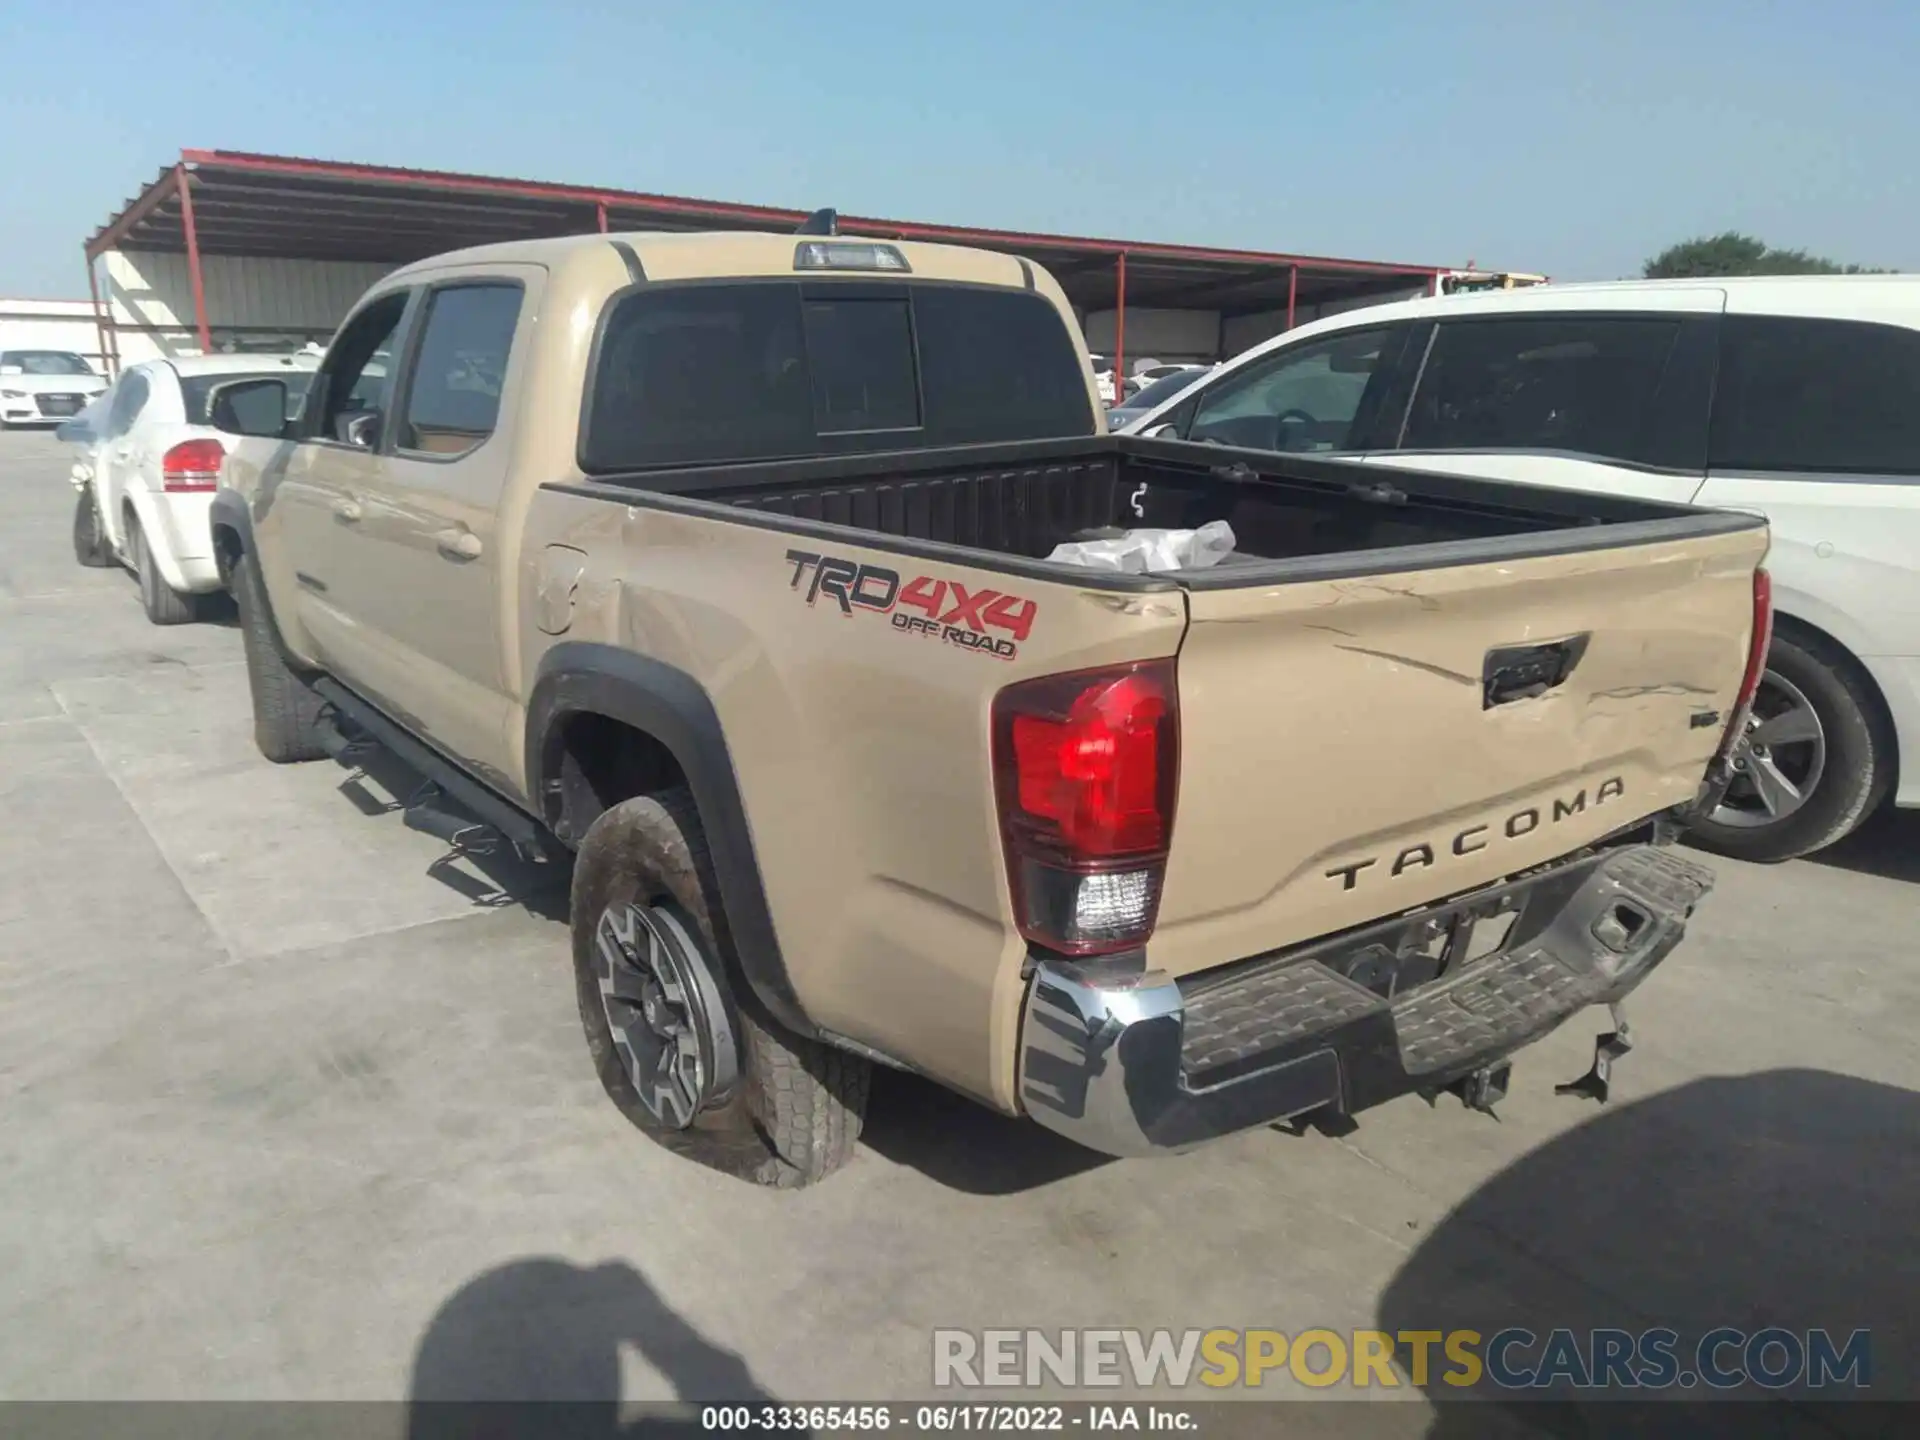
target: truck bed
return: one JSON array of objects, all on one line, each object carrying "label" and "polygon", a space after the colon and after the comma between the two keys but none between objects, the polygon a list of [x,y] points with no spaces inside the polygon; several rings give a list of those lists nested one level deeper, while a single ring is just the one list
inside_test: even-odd
[{"label": "truck bed", "polygon": [[[578,489],[641,492],[672,509],[677,498],[777,516],[783,529],[857,529],[909,542],[897,548],[1023,573],[1035,566],[1057,579],[1061,568],[1044,560],[1054,547],[1094,528],[1139,526],[1188,528],[1223,519],[1234,529],[1236,553],[1215,570],[1179,572],[1179,585],[1202,588],[1483,562],[1739,529],[1755,521],[1646,500],[1368,466],[1363,463],[1121,436],[599,475]],[[1125,588],[1168,584],[1162,577],[1074,569],[1093,584]]]}]

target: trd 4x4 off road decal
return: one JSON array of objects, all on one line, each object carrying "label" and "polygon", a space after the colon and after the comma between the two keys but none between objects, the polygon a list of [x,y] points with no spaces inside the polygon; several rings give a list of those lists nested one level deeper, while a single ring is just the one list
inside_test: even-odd
[{"label": "trd 4x4 off road decal", "polygon": [[789,549],[785,557],[794,567],[789,587],[799,592],[804,582],[806,603],[814,606],[823,595],[835,603],[846,617],[860,610],[888,615],[895,630],[935,638],[965,648],[1012,660],[1018,652],[1016,642],[1028,638],[1037,610],[1036,602],[988,588],[971,589],[957,581],[918,576],[904,579],[896,570],[840,558]]}]

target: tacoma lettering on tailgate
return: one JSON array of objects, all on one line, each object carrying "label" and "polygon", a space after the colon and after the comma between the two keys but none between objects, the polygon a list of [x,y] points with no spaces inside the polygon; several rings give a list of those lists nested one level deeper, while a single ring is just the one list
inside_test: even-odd
[{"label": "tacoma lettering on tailgate", "polygon": [[921,575],[905,578],[896,570],[843,558],[788,549],[786,559],[794,565],[789,587],[797,592],[805,585],[805,601],[813,607],[823,596],[837,605],[843,617],[861,611],[888,615],[893,628],[1008,660],[1017,656],[1017,644],[1029,636],[1037,610],[1037,602],[985,587],[971,589],[961,582]]},{"label": "tacoma lettering on tailgate", "polygon": [[[1546,824],[1557,824],[1588,810],[1589,794],[1584,787],[1570,795],[1553,798],[1549,804],[1527,807],[1496,821],[1469,826],[1450,836],[1405,847],[1394,856],[1387,874],[1396,878],[1410,871],[1428,868],[1456,857],[1466,857],[1501,839],[1519,839]],[[1388,858],[1383,855],[1336,866],[1324,872],[1326,878],[1341,881],[1342,890],[1354,890],[1361,872],[1380,866]],[[1625,794],[1623,778],[1609,777],[1599,784],[1591,802],[1596,808]]]}]

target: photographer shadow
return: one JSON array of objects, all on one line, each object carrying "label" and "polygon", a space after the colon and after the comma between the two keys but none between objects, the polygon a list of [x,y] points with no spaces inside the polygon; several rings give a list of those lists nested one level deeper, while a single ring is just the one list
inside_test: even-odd
[{"label": "photographer shadow", "polygon": [[[1537,1337],[1511,1353],[1522,1366],[1538,1366],[1551,1331],[1570,1330],[1583,1347],[1594,1329],[1674,1329],[1679,1372],[1693,1374],[1699,1338],[1716,1328],[1826,1330],[1841,1347],[1855,1330],[1869,1331],[1870,1388],[1746,1385],[1718,1392],[1700,1379],[1650,1390],[1502,1389],[1487,1375],[1467,1388],[1444,1377],[1465,1374],[1433,1348],[1424,1391],[1439,1406],[1432,1436],[1508,1433],[1765,1436],[1806,1433],[1850,1435],[1893,1433],[1899,1417],[1874,1402],[1920,1399],[1913,1366],[1920,1336],[1920,1097],[1900,1088],[1824,1071],[1782,1070],[1742,1077],[1702,1079],[1606,1113],[1523,1157],[1470,1195],[1425,1238],[1382,1293],[1379,1326],[1388,1332],[1477,1330],[1484,1341],[1513,1326]],[[1403,1342],[1397,1359],[1413,1374],[1411,1348]],[[1719,1357],[1723,1369],[1739,1363],[1735,1346]],[[1770,1402],[1700,1404],[1711,1399]]]},{"label": "photographer shadow", "polygon": [[[757,1406],[779,1404],[758,1385],[741,1356],[715,1345],[667,1305],[639,1272],[622,1261],[583,1269],[556,1258],[532,1258],[497,1267],[469,1282],[441,1305],[422,1336],[413,1361],[407,1412],[407,1440],[477,1440],[531,1434],[577,1440],[706,1433],[700,1424],[699,1403]],[[622,1416],[621,1347],[630,1345],[665,1380],[684,1409],[677,1415]]]}]

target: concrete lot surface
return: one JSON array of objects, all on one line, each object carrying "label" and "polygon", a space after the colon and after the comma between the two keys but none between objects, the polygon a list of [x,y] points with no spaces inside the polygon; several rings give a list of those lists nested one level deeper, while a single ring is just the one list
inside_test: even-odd
[{"label": "concrete lot surface", "polygon": [[[230,622],[151,628],[128,575],[74,564],[66,452],[47,435],[0,439],[0,1202],[0,1397],[352,1397],[901,1398],[929,1393],[935,1327],[1504,1328],[1872,1328],[1873,1394],[1920,1398],[1920,816],[1887,816],[1822,860],[1766,869],[1715,861],[1721,881],[1687,941],[1631,1003],[1637,1042],[1606,1109],[1551,1093],[1585,1068],[1602,1012],[1523,1054],[1498,1120],[1410,1098],[1369,1114],[1346,1137],[1257,1131],[1180,1160],[1111,1163],[905,1077],[879,1076],[866,1144],[852,1169],[811,1192],[766,1194],[667,1156],[631,1130],[599,1092],[577,1029],[558,885],[525,872],[484,875],[379,809],[402,779],[356,784],[339,764],[272,767],[254,751],[239,635]],[[1415,1387],[1401,1385],[1391,1433],[1424,1434],[1434,1417]],[[1321,1424],[1305,1409],[1274,1414],[1275,1431]],[[1281,1374],[1268,1395],[1310,1394]],[[1868,1424],[1822,1413],[1837,1432]]]}]

